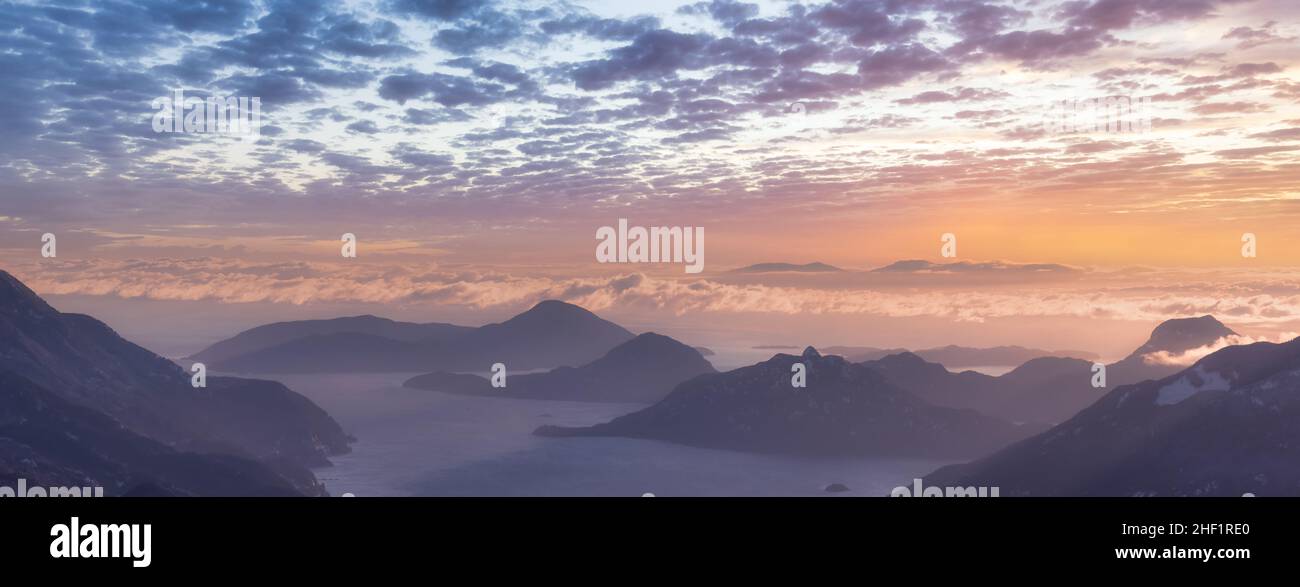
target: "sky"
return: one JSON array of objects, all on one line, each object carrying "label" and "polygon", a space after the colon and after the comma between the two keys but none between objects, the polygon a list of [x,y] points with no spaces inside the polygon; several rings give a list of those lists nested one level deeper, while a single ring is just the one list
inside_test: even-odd
[{"label": "sky", "polygon": [[[364,313],[471,324],[502,319],[548,297],[569,300],[640,330],[660,330],[699,344],[861,344],[909,346],[1018,344],[1123,355],[1162,319],[1212,313],[1244,334],[1273,339],[1300,330],[1300,75],[1300,4],[1287,0],[833,0],[826,2],[494,2],[387,0],[354,2],[154,1],[0,2],[0,263],[62,309],[90,313],[157,351],[177,354],[265,321]],[[594,256],[596,231],[622,218],[635,226],[703,227],[706,270],[687,275],[680,264],[600,264]],[[256,96],[263,111],[258,137],[154,132],[152,102],[179,89],[193,96]],[[1059,128],[1061,107],[1118,97],[1145,105],[1141,129]],[[730,270],[760,262],[816,262],[845,269],[831,274],[742,274]],[[357,235],[357,258],[340,257],[342,234]],[[40,255],[45,233],[57,236],[57,257]],[[955,236],[955,255],[943,257],[943,234]],[[1241,254],[1246,233],[1255,236],[1255,257]]]}]

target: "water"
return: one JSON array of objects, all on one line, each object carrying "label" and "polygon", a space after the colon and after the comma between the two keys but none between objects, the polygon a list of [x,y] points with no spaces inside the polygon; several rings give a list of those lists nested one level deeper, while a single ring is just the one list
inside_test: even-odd
[{"label": "water", "polygon": [[[347,492],[360,496],[639,496],[646,492],[661,496],[884,496],[895,486],[904,485],[946,463],[912,459],[786,457],[688,447],[650,440],[610,438],[546,438],[531,435],[541,424],[591,425],[640,408],[638,404],[607,404],[464,396],[401,388],[400,383],[414,374],[275,376],[328,411],[357,440],[351,454],[333,458],[334,466],[315,471],[333,496]],[[849,492],[829,494],[822,489],[832,482],[849,486]]]}]

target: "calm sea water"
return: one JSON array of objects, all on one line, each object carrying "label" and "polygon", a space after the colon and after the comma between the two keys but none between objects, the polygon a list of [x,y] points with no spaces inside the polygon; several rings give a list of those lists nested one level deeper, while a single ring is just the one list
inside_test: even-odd
[{"label": "calm sea water", "polygon": [[[639,496],[647,492],[660,496],[880,496],[946,463],[909,459],[847,458],[822,459],[776,456],[687,447],[657,441],[611,438],[542,438],[530,433],[543,424],[589,425],[641,408],[636,404],[607,404],[464,396],[401,388],[401,382],[415,374],[381,374],[377,375],[314,375],[273,377],[317,402],[358,439],[351,454],[333,458],[334,466],[315,471],[333,495],[352,493],[358,496]],[[828,495],[823,488],[832,482],[847,485],[851,491]]]}]

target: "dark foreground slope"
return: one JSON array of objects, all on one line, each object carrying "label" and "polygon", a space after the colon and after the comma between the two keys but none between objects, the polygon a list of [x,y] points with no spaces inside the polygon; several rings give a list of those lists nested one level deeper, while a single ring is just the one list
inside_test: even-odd
[{"label": "dark foreground slope", "polygon": [[925,478],[928,486],[1000,486],[1002,495],[1067,496],[1181,496],[1300,495],[1300,366],[1300,338],[1284,344],[1260,343],[1225,348],[1204,358],[1176,375],[1117,388],[1071,419],[1047,431],[973,463],[945,467]]},{"label": "dark foreground slope", "polygon": [[74,405],[13,372],[0,372],[0,485],[15,488],[18,479],[25,479],[28,486],[53,487],[102,487],[106,496],[121,495],[143,486],[174,495],[224,496],[267,495],[296,495],[300,493],[293,482],[250,459],[226,455],[182,453],[130,431],[112,418],[91,409]]},{"label": "dark foreground slope", "polygon": [[0,272],[0,370],[15,374],[71,405],[94,410],[120,423],[127,430],[181,452],[230,455],[255,460],[290,481],[303,493],[320,493],[320,487],[306,467],[328,463],[327,456],[348,452],[348,437],[331,417],[309,400],[276,382],[209,376],[206,389],[192,388],[189,376],[178,365],[118,336],[111,328],[89,316],[60,313],[7,273]]}]

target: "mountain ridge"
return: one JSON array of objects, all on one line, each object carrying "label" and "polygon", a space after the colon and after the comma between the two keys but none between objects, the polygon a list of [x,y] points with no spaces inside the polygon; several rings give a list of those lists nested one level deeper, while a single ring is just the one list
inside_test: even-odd
[{"label": "mountain ridge", "polygon": [[280,345],[305,336],[331,334],[345,332],[374,335],[393,340],[412,343],[449,338],[461,330],[467,331],[473,328],[443,323],[420,323],[402,322],[367,314],[334,318],[269,323],[240,332],[236,336],[221,340],[186,358],[195,361],[216,364],[238,356]]},{"label": "mountain ridge", "polygon": [[122,495],[141,485],[159,486],[174,495],[271,495],[286,496],[301,495],[300,488],[252,460],[240,457],[212,454],[183,453],[130,431],[114,419],[96,410],[75,405],[12,371],[0,370],[0,484],[11,486],[16,479],[26,479],[30,485],[46,487],[102,487],[106,496]]},{"label": "mountain ridge", "polygon": [[878,359],[893,354],[904,352],[911,352],[930,362],[938,363],[950,368],[1020,365],[1032,359],[1046,357],[1066,357],[1092,360],[1098,357],[1094,352],[1071,350],[1046,350],[1015,345],[1005,345],[990,347],[970,347],[950,344],[942,346],[913,350],[902,348],[883,348],[842,345],[824,347],[822,350],[828,353],[840,355],[854,362]]},{"label": "mountain ridge", "polygon": [[[970,456],[1011,442],[1031,432],[977,412],[933,406],[885,380],[879,372],[836,356],[823,356],[810,346],[800,355],[777,354],[767,361],[722,373],[701,375],[678,385],[665,399],[649,407],[590,427],[542,426],[534,434],[555,437],[614,436],[655,439],[695,446],[762,452],[827,455]],[[806,367],[807,388],[792,388],[791,367],[800,362]]]},{"label": "mountain ridge", "polygon": [[348,452],[350,439],[330,416],[304,397],[276,382],[211,376],[205,389],[192,388],[189,375],[178,365],[120,337],[111,327],[87,315],[60,313],[10,274],[0,272],[0,370],[8,371],[72,405],[91,409],[115,420],[130,431],[178,451],[231,455],[257,461],[292,483],[302,493],[319,494],[324,491],[307,467],[328,464],[328,457]]},{"label": "mountain ridge", "polygon": [[820,262],[813,262],[801,264],[778,262],[764,262],[737,268],[730,271],[730,273],[758,273],[781,272],[802,272],[809,273],[832,272],[842,272],[844,269]]},{"label": "mountain ridge", "polygon": [[[600,357],[604,352],[634,337],[631,332],[578,306],[557,300],[545,300],[502,322],[469,327],[439,323],[415,324],[377,318],[368,332],[347,330],[355,325],[338,319],[311,321],[301,328],[298,322],[281,322],[248,330],[214,344],[193,357],[216,356],[220,359],[206,366],[221,372],[250,373],[407,372],[448,371],[480,371],[500,361],[515,369],[534,369],[581,365]],[[294,334],[285,340],[253,350],[234,341],[268,340],[250,333],[270,326],[276,340]],[[406,339],[392,339],[373,327],[377,324],[406,333]]]},{"label": "mountain ridge", "polygon": [[1293,465],[1300,456],[1300,430],[1294,424],[1300,414],[1300,338],[1284,343],[1257,343],[1224,348],[1167,377],[1119,387],[1068,420],[1048,430],[971,463],[940,468],[925,478],[926,483],[943,485],[1000,484],[1003,495],[1108,495],[1239,496],[1246,492],[1262,495],[1300,495],[1300,470]]},{"label": "mountain ridge", "polygon": [[493,395],[518,398],[650,403],[661,399],[679,383],[697,376],[717,372],[698,350],[666,336],[653,333],[643,333],[611,350],[599,359],[578,367],[562,367],[543,373],[508,375],[505,388],[493,388],[487,379],[474,375],[435,372],[414,377],[404,382],[403,387],[476,395]]},{"label": "mountain ridge", "polygon": [[[1063,421],[1097,400],[1105,391],[1092,387],[1093,362],[1069,357],[1036,357],[1001,375],[993,376],[973,371],[950,371],[943,365],[928,361],[915,353],[905,352],[861,362],[880,370],[894,383],[937,405],[973,409],[1008,420],[1053,423]],[[1199,328],[1189,330],[1181,327],[1187,319],[1170,319],[1157,325],[1148,341],[1122,361],[1106,365],[1107,389],[1144,380],[1163,377],[1180,370],[1181,366],[1145,362],[1145,353],[1181,351],[1215,344],[1223,332],[1236,334],[1211,317],[1194,318]],[[1175,339],[1156,333],[1172,331],[1183,333]]]}]

